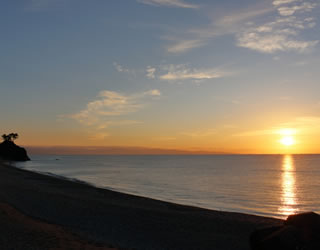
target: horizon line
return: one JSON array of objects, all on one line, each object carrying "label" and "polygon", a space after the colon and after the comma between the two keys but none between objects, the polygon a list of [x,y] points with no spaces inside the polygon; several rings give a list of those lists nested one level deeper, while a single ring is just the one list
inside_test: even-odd
[{"label": "horizon line", "polygon": [[185,149],[163,148],[150,147],[136,146],[69,146],[56,145],[50,146],[46,146],[22,145],[27,149],[30,154],[65,155],[316,155],[320,153],[292,153],[286,152],[272,153],[240,152],[231,152],[214,150],[194,149]]}]

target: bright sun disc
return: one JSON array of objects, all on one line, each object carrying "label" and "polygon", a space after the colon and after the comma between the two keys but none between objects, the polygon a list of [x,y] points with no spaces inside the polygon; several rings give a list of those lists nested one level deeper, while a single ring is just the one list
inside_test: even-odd
[{"label": "bright sun disc", "polygon": [[284,137],[280,140],[281,144],[285,145],[286,146],[290,146],[294,144],[294,139],[292,137],[288,136],[287,136],[285,137]]}]

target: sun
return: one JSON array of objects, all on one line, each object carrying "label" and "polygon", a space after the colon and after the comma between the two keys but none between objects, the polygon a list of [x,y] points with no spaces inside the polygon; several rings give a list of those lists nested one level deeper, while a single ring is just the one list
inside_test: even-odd
[{"label": "sun", "polygon": [[296,142],[294,138],[294,136],[297,132],[297,130],[293,128],[283,128],[277,131],[277,132],[280,136],[281,134],[281,138],[278,142],[287,147],[288,147],[293,145],[297,143]]},{"label": "sun", "polygon": [[295,141],[292,136],[286,136],[282,138],[281,137],[280,143],[286,146],[290,146],[294,144],[295,142]]}]

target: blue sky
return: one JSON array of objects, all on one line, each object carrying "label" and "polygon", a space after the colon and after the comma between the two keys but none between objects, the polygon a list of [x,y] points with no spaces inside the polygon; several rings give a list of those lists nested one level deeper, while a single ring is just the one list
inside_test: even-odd
[{"label": "blue sky", "polygon": [[0,102],[1,121],[3,132],[15,131],[21,133],[21,142],[26,145],[64,145],[135,146],[239,152],[276,152],[282,150],[274,145],[276,130],[288,126],[298,132],[296,152],[314,152],[317,145],[309,139],[315,138],[320,127],[319,69],[319,1],[310,0],[237,1],[141,0],[31,0],[13,1],[5,0],[1,9],[0,22],[1,33]]}]

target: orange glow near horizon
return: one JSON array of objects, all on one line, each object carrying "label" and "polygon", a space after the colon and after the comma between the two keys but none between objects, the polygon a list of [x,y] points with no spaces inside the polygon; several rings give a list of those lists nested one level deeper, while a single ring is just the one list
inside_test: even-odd
[{"label": "orange glow near horizon", "polygon": [[192,134],[192,129],[188,130],[188,133],[183,133],[178,130],[166,132],[157,132],[161,130],[161,127],[155,131],[144,130],[138,126],[135,130],[127,130],[123,132],[122,128],[111,132],[105,137],[97,137],[95,133],[78,129],[62,131],[49,130],[35,132],[37,131],[17,130],[20,136],[17,142],[18,145],[37,148],[46,147],[46,151],[50,152],[50,147],[74,147],[79,154],[78,147],[83,147],[82,154],[95,153],[94,150],[86,151],[85,147],[98,147],[97,153],[101,154],[101,148],[115,147],[122,148],[125,154],[128,148],[140,148],[138,152],[145,150],[146,153],[150,151],[158,150],[159,152],[180,150],[201,154],[296,154],[300,154],[319,153],[319,143],[316,139],[319,132],[309,129],[290,127],[282,127],[274,125],[271,123],[264,126],[254,124],[250,127],[243,126],[242,128],[235,127],[218,130],[216,132],[208,131],[204,128]]}]

